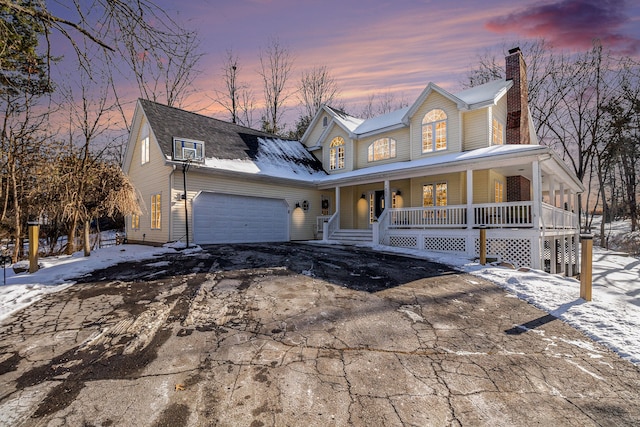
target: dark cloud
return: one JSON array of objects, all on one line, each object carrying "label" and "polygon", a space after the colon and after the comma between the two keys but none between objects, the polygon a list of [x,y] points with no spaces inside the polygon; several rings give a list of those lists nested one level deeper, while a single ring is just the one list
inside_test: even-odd
[{"label": "dark cloud", "polygon": [[620,27],[628,21],[625,11],[625,0],[563,0],[551,3],[529,7],[513,13],[495,18],[486,23],[486,28],[493,32],[502,33],[510,32],[524,35],[530,37],[541,37],[559,47],[580,48],[587,48],[591,46],[594,39],[598,39],[606,46],[614,50],[628,54],[635,54],[640,52],[640,40],[623,34],[619,32]]}]

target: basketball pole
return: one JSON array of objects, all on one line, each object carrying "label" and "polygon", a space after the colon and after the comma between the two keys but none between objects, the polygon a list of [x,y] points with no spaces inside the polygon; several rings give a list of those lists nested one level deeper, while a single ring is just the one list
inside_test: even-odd
[{"label": "basketball pole", "polygon": [[187,189],[187,182],[186,178],[187,172],[189,168],[190,163],[190,159],[183,162],[183,175],[184,193],[183,198],[184,196],[185,221],[186,235],[186,247],[189,248],[189,235],[188,212]]}]

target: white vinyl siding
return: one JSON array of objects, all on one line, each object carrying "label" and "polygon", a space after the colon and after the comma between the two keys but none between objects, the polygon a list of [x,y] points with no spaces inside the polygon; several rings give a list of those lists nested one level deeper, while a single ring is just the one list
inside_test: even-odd
[{"label": "white vinyl siding", "polygon": [[411,178],[410,180],[411,184],[409,197],[403,190],[402,195],[404,207],[408,206],[408,199],[410,196],[411,206],[417,207],[422,206],[423,200],[423,185],[428,184],[447,183],[447,205],[457,205],[464,204],[466,200],[464,192],[465,178],[463,173],[457,173],[443,174],[423,177]]},{"label": "white vinyl siding", "polygon": [[[415,112],[411,118],[411,155],[412,159],[448,153],[461,151],[460,134],[461,130],[460,117],[458,110],[457,105],[447,98],[436,92],[431,92],[424,102]],[[434,151],[425,153],[422,152],[422,121],[426,114],[433,109],[441,109],[447,114],[447,149]]]},{"label": "white vinyl siding", "polygon": [[[142,118],[138,130],[134,129],[135,137],[131,139],[136,142],[132,151],[133,157],[126,172],[139,193],[139,201],[141,205],[142,213],[139,218],[139,228],[135,229],[131,227],[131,222],[127,220],[126,227],[127,240],[163,243],[169,241],[169,225],[168,221],[171,201],[166,195],[170,184],[169,178],[173,168],[165,165],[165,158],[158,145],[152,132],[149,133],[149,162],[141,166],[140,157],[142,149],[141,137],[144,125],[144,118]],[[161,201],[161,213],[162,227],[158,229],[151,229],[151,198],[153,194],[162,194]]]},{"label": "white vinyl siding", "polygon": [[464,142],[463,146],[465,151],[488,147],[490,139],[490,132],[489,128],[490,120],[489,114],[490,108],[484,108],[477,110],[463,113],[464,133]]},{"label": "white vinyl siding", "polygon": [[[190,169],[187,176],[187,200],[190,218],[192,215],[192,200],[200,190],[220,193],[279,199],[284,199],[289,206],[290,240],[312,240],[315,236],[316,217],[321,215],[321,196],[323,195],[330,200],[330,209],[332,213],[335,208],[334,196],[332,190],[319,191],[312,188],[304,188],[285,185],[278,183],[270,183],[263,180],[252,180],[223,177],[224,176],[199,173],[195,169]],[[184,200],[179,199],[183,189],[182,172],[177,170],[173,177],[173,183],[171,199],[171,214],[172,228],[170,240],[177,240],[185,237]],[[296,202],[302,203],[305,199],[309,202],[309,210],[294,209]],[[193,242],[193,224],[190,220],[190,237]]]},{"label": "white vinyl siding", "polygon": [[[392,131],[361,139],[357,141],[356,164],[356,169],[359,169],[380,164],[393,163],[402,161],[406,161],[410,159],[410,138],[409,127],[406,128]],[[375,141],[381,138],[388,138],[386,137],[395,139],[396,143],[396,157],[394,158],[372,162],[368,162],[368,147]]]},{"label": "white vinyl siding", "polygon": [[331,122],[331,117],[324,111],[318,119],[314,128],[310,132],[305,141],[305,146],[310,147],[318,145],[319,139],[324,131],[327,129],[323,125],[323,120],[326,118],[328,126],[335,126],[330,124]]}]

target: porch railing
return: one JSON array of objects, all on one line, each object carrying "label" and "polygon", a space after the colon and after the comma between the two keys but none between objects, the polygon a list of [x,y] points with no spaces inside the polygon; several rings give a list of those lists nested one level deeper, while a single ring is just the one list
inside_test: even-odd
[{"label": "porch railing", "polygon": [[441,206],[437,207],[429,207],[409,208],[391,209],[389,215],[389,227],[394,228],[437,228],[466,227],[466,206]]},{"label": "porch railing", "polygon": [[[535,219],[533,215],[533,202],[529,201],[521,202],[492,203],[484,204],[473,204],[470,208],[466,205],[455,205],[432,207],[419,207],[386,209],[378,219],[378,224],[381,240],[385,238],[386,229],[424,229],[439,228],[443,229],[470,228],[481,226],[487,226],[493,228],[533,228]],[[542,203],[540,226],[545,229],[572,229],[577,227],[577,218],[573,212]],[[340,226],[335,214],[328,219],[329,228],[327,236],[322,236],[326,239]],[[327,221],[326,217],[318,217],[318,228],[321,220],[326,227]]]},{"label": "porch railing", "polygon": [[478,204],[473,205],[473,222],[472,226],[511,227],[533,227],[532,211],[533,203],[529,201],[527,202],[514,202],[500,203]]},{"label": "porch railing", "polygon": [[331,217],[331,215],[324,215],[316,217],[316,233],[323,233],[324,227],[324,223],[329,221]]},{"label": "porch railing", "polygon": [[541,214],[542,220],[542,226],[545,228],[550,229],[577,228],[577,216],[571,211],[555,207],[546,203],[542,203],[542,210]]},{"label": "porch railing", "polygon": [[333,233],[338,229],[339,225],[339,216],[340,214],[338,210],[326,220],[323,220],[323,240],[328,240]]}]

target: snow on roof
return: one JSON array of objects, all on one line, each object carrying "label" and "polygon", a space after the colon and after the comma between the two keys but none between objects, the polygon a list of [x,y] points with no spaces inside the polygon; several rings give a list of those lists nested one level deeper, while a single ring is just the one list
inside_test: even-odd
[{"label": "snow on roof", "polygon": [[364,120],[335,110],[336,109],[331,109],[334,113],[334,120],[338,122],[349,131],[352,132],[361,124],[365,121]]},{"label": "snow on roof", "polygon": [[402,124],[402,119],[410,107],[407,107],[385,114],[365,120],[353,132],[360,135],[370,132],[384,129],[396,125]]},{"label": "snow on roof", "polygon": [[205,158],[205,164],[207,168],[282,178],[299,180],[303,181],[307,180],[311,181],[326,176],[326,172],[318,168],[318,160],[297,141],[285,140],[277,138],[268,138],[260,137],[258,141],[258,151],[254,159],[237,159]]},{"label": "snow on roof", "polygon": [[519,153],[523,154],[529,151],[534,151],[539,150],[548,151],[548,147],[537,145],[498,145],[469,151],[457,152],[441,155],[427,157],[415,160],[391,163],[369,167],[348,172],[326,176],[321,179],[320,183],[360,177],[382,173],[387,173],[400,171],[413,168],[422,167],[437,166],[457,162],[470,161],[490,157],[515,153]]},{"label": "snow on roof", "polygon": [[455,96],[465,102],[466,104],[471,105],[486,102],[493,102],[497,95],[499,95],[502,91],[506,91],[513,83],[511,80],[507,81],[503,80],[496,80],[474,87],[462,91],[455,94]]}]

